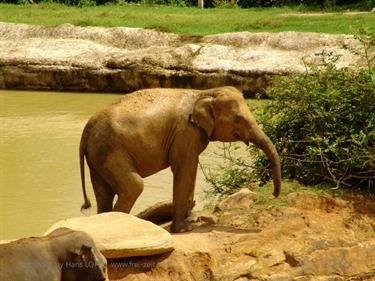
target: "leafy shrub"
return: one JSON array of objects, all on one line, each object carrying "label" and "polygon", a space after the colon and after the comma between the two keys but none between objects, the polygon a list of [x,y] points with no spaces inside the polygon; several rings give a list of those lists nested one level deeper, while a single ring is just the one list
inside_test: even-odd
[{"label": "leafy shrub", "polygon": [[[273,100],[264,106],[257,108],[254,112],[265,133],[270,137],[280,154],[283,177],[297,180],[304,184],[312,185],[319,184],[330,184],[336,187],[358,188],[371,193],[375,193],[375,69],[373,65],[375,58],[370,56],[375,50],[375,36],[362,30],[357,37],[363,44],[362,50],[356,52],[362,55],[367,68],[354,71],[349,69],[337,69],[334,64],[337,58],[323,53],[321,65],[308,67],[306,73],[281,78],[269,89],[268,94]],[[221,193],[230,194],[237,190],[239,185],[245,185],[251,182],[258,181],[267,182],[271,177],[268,158],[257,148],[253,145],[250,149],[250,156],[255,159],[254,163],[246,162],[242,159],[236,160],[227,153],[223,153],[224,169],[218,172],[208,174],[208,181],[212,184],[211,194]]]},{"label": "leafy shrub", "polygon": [[[284,177],[296,179],[306,184],[316,184],[324,182],[332,182],[338,186],[359,187],[370,189],[374,189],[375,179],[375,77],[367,71],[363,70],[352,72],[346,69],[338,71],[332,64],[324,65],[324,70],[313,70],[313,72],[282,79],[272,88],[269,94],[274,100],[271,104],[267,105],[260,116],[265,132],[274,142],[280,154],[282,161],[282,170]],[[268,166],[267,159],[260,153],[255,165],[261,170]],[[260,172],[263,180],[269,178],[269,173]]]},{"label": "leafy shrub", "polygon": [[[358,36],[364,44],[363,55],[367,63],[368,68],[355,71],[347,69],[337,69],[334,65],[335,58],[323,56],[324,62],[321,67],[313,67],[304,74],[282,78],[272,87],[268,93],[274,100],[266,106],[259,116],[265,132],[274,142],[280,154],[282,161],[282,172],[285,177],[296,179],[305,184],[316,184],[324,182],[331,182],[337,186],[356,187],[375,192],[375,69],[372,65],[374,58],[369,57],[369,50],[374,47],[374,35],[368,35]],[[259,169],[258,175],[264,180],[270,177],[269,173],[263,173],[267,165],[267,159],[259,153],[256,164]]]},{"label": "leafy shrub", "polygon": [[248,183],[252,181],[253,178],[251,173],[247,172],[252,169],[252,164],[249,159],[243,158],[235,152],[239,149],[239,146],[235,144],[231,143],[224,143],[221,152],[217,155],[223,160],[221,164],[217,168],[220,170],[214,170],[206,168],[201,166],[203,172],[206,180],[211,186],[211,188],[205,191],[208,197],[213,196],[220,196],[218,197],[229,195],[235,192]]},{"label": "leafy shrub", "polygon": [[259,7],[263,7],[280,6],[292,4],[293,1],[285,0],[239,0],[238,3],[239,6],[243,8]]},{"label": "leafy shrub", "polygon": [[208,1],[206,0],[205,6],[209,7],[222,8],[233,8],[237,7],[237,1],[235,0],[210,0]]}]

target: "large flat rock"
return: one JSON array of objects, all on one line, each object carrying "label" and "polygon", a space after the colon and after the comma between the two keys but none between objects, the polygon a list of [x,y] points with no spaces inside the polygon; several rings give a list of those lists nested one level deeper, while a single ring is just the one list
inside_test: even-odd
[{"label": "large flat rock", "polygon": [[171,235],[164,229],[150,222],[138,218],[132,215],[119,212],[110,212],[95,215],[68,219],[58,222],[48,229],[45,235],[60,227],[66,227],[71,229],[84,231],[90,235],[94,240],[98,248],[106,258],[116,258],[138,256],[147,256],[169,252],[173,250],[173,243]]},{"label": "large flat rock", "polygon": [[84,91],[129,92],[143,88],[157,87],[208,88],[226,85],[233,85],[249,96],[263,91],[273,77],[306,71],[305,61],[314,60],[317,53],[332,53],[339,56],[337,63],[338,67],[356,66],[360,64],[359,57],[348,49],[359,49],[359,43],[351,36],[293,32],[269,33],[258,33],[242,32],[202,36],[190,36],[165,33],[147,29],[118,27],[113,28],[93,27],[80,27],[67,24],[54,27],[35,26],[22,24],[0,23],[0,88]]}]

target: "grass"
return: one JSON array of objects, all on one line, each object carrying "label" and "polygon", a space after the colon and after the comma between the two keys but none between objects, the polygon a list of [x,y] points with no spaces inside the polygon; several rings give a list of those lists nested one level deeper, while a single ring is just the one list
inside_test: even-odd
[{"label": "grass", "polygon": [[[290,202],[288,198],[288,194],[296,192],[303,192],[316,194],[316,195],[325,197],[328,196],[335,197],[344,198],[345,193],[342,189],[337,190],[333,190],[330,186],[326,185],[305,186],[298,182],[294,180],[282,180],[282,187],[280,196],[276,198],[272,195],[273,191],[273,182],[271,181],[262,186],[256,186],[252,191],[256,193],[256,198],[252,207],[253,210],[257,210],[271,207],[284,206],[289,206]],[[214,211],[217,204],[217,197],[212,195],[204,198],[205,202],[204,210],[210,212]],[[219,201],[224,199],[226,196],[219,198]]]},{"label": "grass", "polygon": [[275,198],[272,194],[273,190],[273,185],[272,180],[263,186],[257,186],[253,191],[257,193],[257,197],[255,201],[255,205],[285,206],[289,205],[288,204],[287,195],[294,192],[305,192],[314,193],[318,195],[330,195],[336,197],[342,197],[344,193],[342,190],[334,190],[330,187],[326,185],[305,186],[293,180],[283,180],[282,185],[281,194],[279,198]]},{"label": "grass", "polygon": [[241,31],[260,32],[301,31],[308,32],[343,33],[349,34],[361,27],[367,28],[371,31],[375,31],[375,14],[367,13],[352,15],[348,15],[341,13],[328,14],[320,16],[294,16],[285,14],[298,12],[297,8],[287,8],[246,9],[234,8],[200,9],[191,7],[132,5],[131,4],[76,7],[53,3],[44,3],[35,5],[22,5],[0,4],[0,22],[7,22],[54,26],[65,23],[83,26],[94,26],[115,27],[119,26],[149,28],[182,34],[202,35]]}]

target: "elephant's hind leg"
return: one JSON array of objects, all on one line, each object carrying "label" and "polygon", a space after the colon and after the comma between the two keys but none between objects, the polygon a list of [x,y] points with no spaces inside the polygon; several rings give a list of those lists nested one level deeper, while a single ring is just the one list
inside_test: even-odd
[{"label": "elephant's hind leg", "polygon": [[107,159],[106,166],[106,177],[107,181],[112,185],[113,190],[118,196],[117,202],[115,204],[113,210],[122,212],[129,213],[138,197],[142,193],[143,189],[143,180],[141,176],[136,172],[134,170],[130,161],[123,155],[117,154],[113,154]]},{"label": "elephant's hind leg", "polygon": [[109,212],[112,211],[113,205],[113,201],[115,194],[109,184],[107,184],[103,178],[94,170],[90,168],[90,174],[91,180],[93,187],[97,203],[97,213]]},{"label": "elephant's hind leg", "polygon": [[144,185],[143,184],[143,180],[137,173],[131,172],[133,173],[122,174],[120,180],[122,184],[120,189],[118,192],[118,199],[114,207],[114,211],[119,211],[129,213],[140,194],[142,193]]}]

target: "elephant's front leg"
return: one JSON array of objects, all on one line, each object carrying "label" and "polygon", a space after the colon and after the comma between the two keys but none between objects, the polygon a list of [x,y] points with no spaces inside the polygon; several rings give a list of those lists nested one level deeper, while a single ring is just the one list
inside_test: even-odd
[{"label": "elephant's front leg", "polygon": [[178,161],[172,161],[171,166],[173,174],[173,195],[172,218],[171,232],[177,233],[184,232],[192,230],[192,226],[185,220],[187,216],[191,210],[193,202],[195,184],[198,162],[198,155],[195,153],[180,155]]}]

